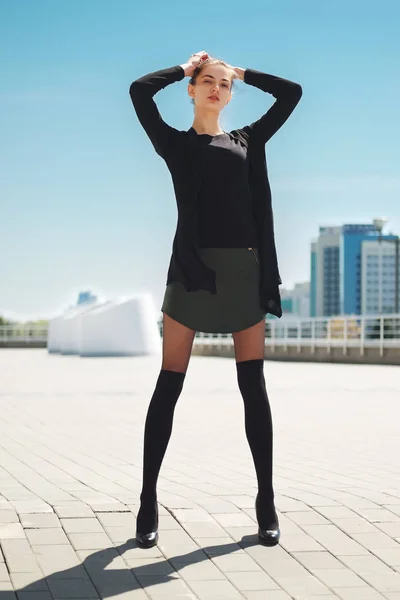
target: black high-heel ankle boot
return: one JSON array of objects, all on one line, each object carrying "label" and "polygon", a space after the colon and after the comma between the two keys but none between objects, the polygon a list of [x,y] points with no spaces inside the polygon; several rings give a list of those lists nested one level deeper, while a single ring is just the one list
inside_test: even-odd
[{"label": "black high-heel ankle boot", "polygon": [[270,546],[278,545],[280,537],[279,521],[274,507],[272,506],[265,505],[268,514],[261,515],[263,510],[260,506],[259,499],[259,494],[258,492],[255,503],[255,509],[259,526],[258,531],[258,539],[263,545]]},{"label": "black high-heel ankle boot", "polygon": [[150,548],[154,546],[158,543],[159,536],[158,531],[158,506],[157,499],[150,501],[146,501],[141,498],[141,505],[137,516],[136,535],[136,540],[139,546],[146,548]]}]

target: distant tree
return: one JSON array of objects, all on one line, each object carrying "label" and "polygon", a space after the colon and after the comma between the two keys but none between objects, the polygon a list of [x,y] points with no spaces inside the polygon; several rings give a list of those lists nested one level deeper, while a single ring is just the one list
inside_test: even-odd
[{"label": "distant tree", "polygon": [[0,326],[2,325],[6,325],[13,324],[11,320],[6,319],[0,315]]}]

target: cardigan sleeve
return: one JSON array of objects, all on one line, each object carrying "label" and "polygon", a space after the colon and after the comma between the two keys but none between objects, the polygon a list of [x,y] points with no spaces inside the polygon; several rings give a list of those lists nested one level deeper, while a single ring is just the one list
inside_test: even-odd
[{"label": "cardigan sleeve", "polygon": [[286,121],[298,103],[302,95],[302,88],[300,84],[276,76],[252,69],[246,68],[244,74],[244,82],[272,95],[277,99],[271,108],[257,120],[250,124],[242,128],[247,134],[261,142],[266,143]]},{"label": "cardigan sleeve", "polygon": [[129,91],[130,97],[139,120],[151,141],[157,153],[165,159],[167,149],[171,147],[178,131],[166,123],[162,118],[153,97],[156,93],[168,85],[183,79],[185,75],[184,69],[179,65],[170,67],[147,74],[132,82]]}]

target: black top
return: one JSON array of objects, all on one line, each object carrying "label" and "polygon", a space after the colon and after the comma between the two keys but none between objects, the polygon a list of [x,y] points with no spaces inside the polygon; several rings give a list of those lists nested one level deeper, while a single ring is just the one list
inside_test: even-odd
[{"label": "black top", "polygon": [[[302,96],[302,87],[295,82],[249,68],[245,69],[243,82],[275,96],[276,101],[259,119],[241,128],[235,129],[221,136],[205,136],[196,133],[192,126],[189,130],[178,130],[163,120],[153,99],[154,95],[169,84],[182,80],[186,75],[180,64],[141,76],[133,82],[129,90],[131,99],[139,120],[158,154],[164,159],[171,174],[178,208],[178,219],[166,283],[182,282],[187,291],[206,290],[216,295],[216,272],[203,263],[197,251],[201,242],[216,241],[215,236],[221,239],[224,221],[228,212],[233,234],[233,223],[236,223],[235,246],[239,237],[251,232],[251,222],[256,226],[256,242],[248,245],[258,247],[260,260],[260,305],[267,312],[280,317],[282,313],[279,286],[282,282],[279,271],[275,244],[271,193],[268,178],[265,149],[265,144],[287,120]],[[220,166],[226,170],[228,161],[237,160],[242,169],[241,192],[235,196],[234,203],[238,217],[233,218],[228,210],[224,212],[222,202],[229,203],[226,196],[216,189],[219,200],[219,207],[211,212],[213,222],[219,220],[218,230],[204,227],[207,205],[204,193],[208,198],[211,189],[208,177],[211,155],[218,152],[219,157],[223,155]],[[237,225],[249,205],[243,180],[247,168],[250,208],[252,219],[244,220],[249,225]],[[234,153],[239,147],[243,148],[242,158]],[[219,169],[217,181],[224,185]],[[228,146],[220,148],[220,139]],[[230,177],[237,177],[230,168]],[[247,245],[248,237],[245,245],[242,238],[239,246]]]},{"label": "black top", "polygon": [[230,137],[228,133],[213,136],[208,134],[198,134],[200,142],[204,145],[204,162],[197,203],[199,242],[199,247],[257,247],[257,233],[251,210],[251,196],[248,181],[248,169],[247,148],[236,139]]}]

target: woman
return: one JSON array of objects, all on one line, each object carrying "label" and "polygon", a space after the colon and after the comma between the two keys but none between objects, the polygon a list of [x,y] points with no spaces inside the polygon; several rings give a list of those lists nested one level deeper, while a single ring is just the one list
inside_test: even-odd
[{"label": "woman", "polygon": [[[255,503],[259,541],[266,545],[278,544],[280,536],[279,523],[275,508],[272,476],[273,454],[273,433],[271,412],[263,374],[266,313],[282,316],[279,292],[280,279],[275,248],[271,202],[265,156],[265,144],[286,120],[300,100],[302,89],[299,84],[255,70],[234,67],[201,51],[191,56],[186,63],[147,74],[130,84],[130,95],[138,117],[158,154],[165,160],[172,177],[178,208],[178,220],[162,307],[163,317],[163,354],[162,365],[146,418],[144,437],[143,480],[140,508],[137,517],[136,540],[141,547],[151,547],[158,542],[158,509],[156,488],[158,476],[172,430],[174,409],[182,390],[196,331],[233,333],[238,384],[244,402],[245,428],[257,475],[258,491]],[[237,78],[275,96],[276,102],[260,119],[240,129],[224,132],[219,123],[220,113],[232,98],[233,82]],[[186,131],[179,131],[164,122],[153,99],[158,90],[189,75],[188,93],[194,106],[194,124]]]}]

